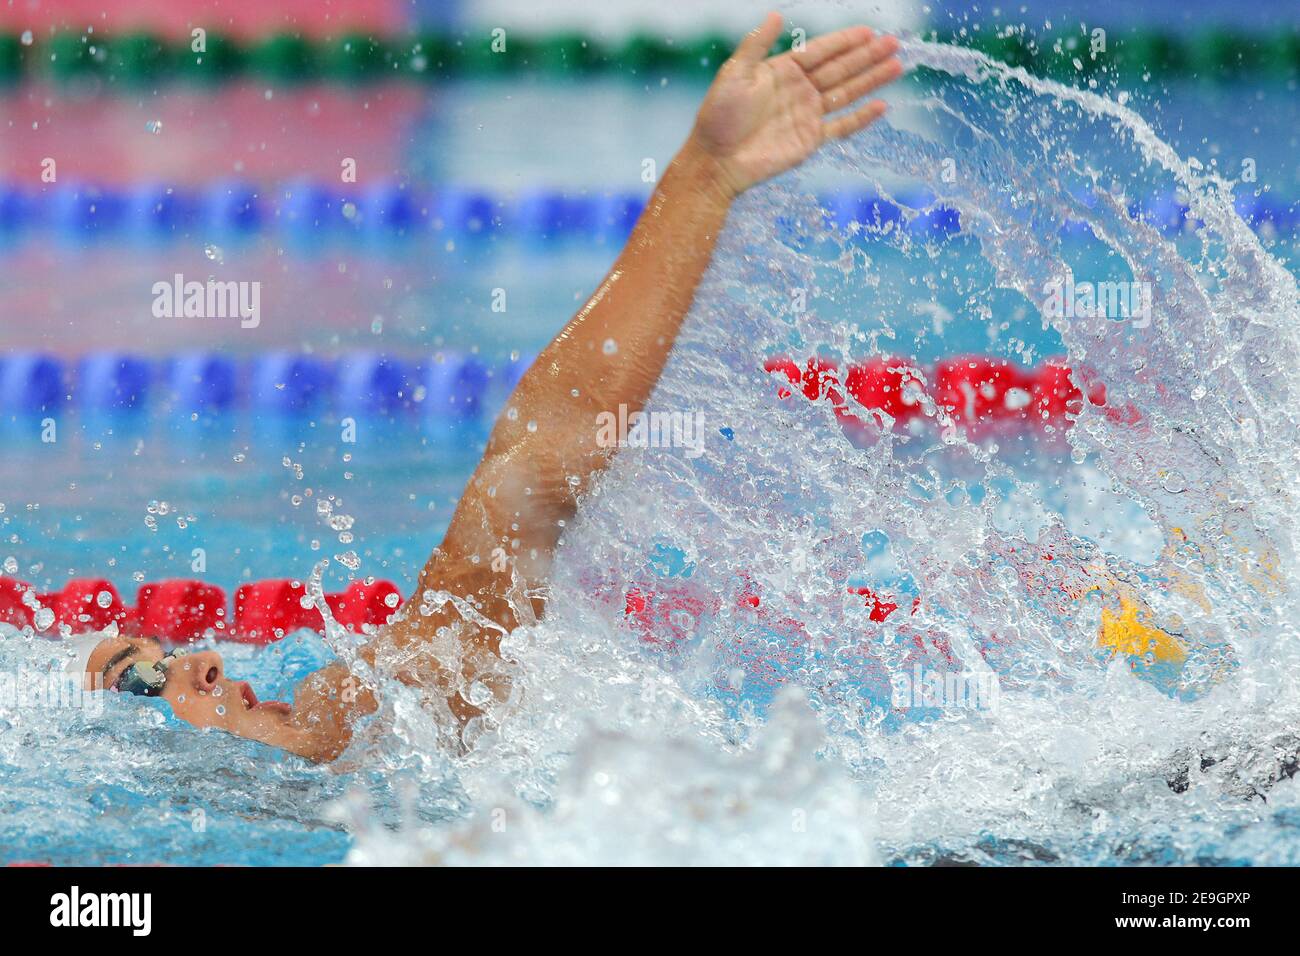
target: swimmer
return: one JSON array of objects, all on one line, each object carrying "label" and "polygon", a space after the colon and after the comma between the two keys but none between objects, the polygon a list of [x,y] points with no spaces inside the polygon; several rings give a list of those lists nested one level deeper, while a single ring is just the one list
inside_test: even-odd
[{"label": "swimmer", "polygon": [[[626,406],[629,413],[643,409],[667,361],[733,202],[742,191],[801,164],[824,143],[859,132],[885,113],[885,102],[867,96],[902,75],[898,40],[859,25],[811,40],[801,50],[768,56],[782,32],[782,18],[773,12],[741,42],[711,84],[686,142],[670,163],[615,264],[591,298],[542,352],[515,389],[460,500],[444,539],[429,559],[402,614],[359,651],[363,662],[412,685],[434,689],[461,726],[481,711],[468,701],[471,682],[504,697],[508,687],[499,667],[500,638],[545,613],[536,589],[545,582],[557,543],[581,496],[615,451],[597,444],[597,415]],[[318,761],[334,760],[348,745],[355,720],[378,709],[373,689],[339,661],[309,676],[296,688],[294,705],[258,701],[248,684],[227,678],[220,655],[209,650],[169,655],[157,641],[111,638],[85,641],[72,663],[88,685],[162,697],[178,717],[200,728],[214,727]]]}]

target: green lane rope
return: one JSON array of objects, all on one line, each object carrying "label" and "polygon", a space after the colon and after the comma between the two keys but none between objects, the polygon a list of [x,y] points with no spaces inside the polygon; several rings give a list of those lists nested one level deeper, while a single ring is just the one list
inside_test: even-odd
[{"label": "green lane rope", "polygon": [[[318,40],[283,32],[243,43],[209,31],[204,53],[193,53],[188,40],[169,41],[141,32],[112,37],[65,31],[39,37],[0,33],[0,82],[42,75],[65,81],[89,77],[124,86],[150,85],[177,79],[220,81],[244,74],[288,81],[366,82],[387,79],[436,80],[449,77],[537,73],[556,76],[611,72],[638,77],[672,75],[708,77],[731,52],[734,40],[714,33],[678,40],[640,32],[613,43],[600,42],[573,31],[535,37],[507,31],[503,52],[488,30],[473,32],[396,37],[350,33]],[[1094,37],[1082,31],[1043,36],[986,29],[967,29],[955,32],[926,34],[931,38],[972,47],[1037,74],[1065,78],[1107,72],[1122,79],[1194,76],[1213,82],[1246,77],[1289,79],[1300,73],[1300,31],[1290,29],[1251,35],[1213,28],[1187,37],[1148,30],[1107,31],[1104,51],[1094,52]]]},{"label": "green lane rope", "polygon": [[1025,33],[1000,33],[989,30],[928,34],[929,38],[971,47],[1012,65],[1025,67],[1029,72],[1063,79],[1106,72],[1125,80],[1146,78],[1193,77],[1213,83],[1249,77],[1283,80],[1295,78],[1300,71],[1300,31],[1286,30],[1251,35],[1214,28],[1183,37],[1148,30],[1106,31],[1102,37],[1093,38],[1090,30],[1036,37]]}]

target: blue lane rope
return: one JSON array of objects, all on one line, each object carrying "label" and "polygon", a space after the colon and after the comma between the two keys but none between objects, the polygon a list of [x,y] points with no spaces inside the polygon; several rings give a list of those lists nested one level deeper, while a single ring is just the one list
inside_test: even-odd
[{"label": "blue lane rope", "polygon": [[491,364],[470,353],[446,352],[416,360],[375,352],[355,352],[329,360],[294,352],[273,351],[240,360],[222,352],[198,350],[161,358],[144,357],[122,352],[94,353],[72,362],[41,352],[0,353],[0,413],[55,413],[65,410],[124,412],[162,406],[183,413],[221,413],[243,408],[277,415],[306,416],[326,412],[338,414],[422,415],[439,420],[474,420],[486,414],[495,400],[507,397],[531,362],[531,355]]},{"label": "blue lane rope", "polygon": [[[0,182],[0,241],[49,232],[71,240],[129,237],[175,240],[274,234],[305,242],[359,237],[416,239],[433,235],[459,239],[499,237],[546,243],[575,240],[621,242],[627,236],[645,204],[645,197],[633,191],[574,193],[536,188],[508,198],[473,189],[446,187],[427,191],[388,181],[349,191],[302,179],[265,190],[243,181],[228,179],[197,190],[147,183],[123,190],[82,183],[58,184],[39,189]],[[869,235],[898,227],[922,238],[944,238],[961,230],[958,211],[940,204],[927,207],[923,197],[899,196],[899,204],[863,190],[840,190],[819,197],[828,221],[845,230]],[[1300,206],[1269,193],[1238,196],[1237,211],[1255,228],[1288,237],[1300,228]],[[1131,204],[1130,212],[1171,235],[1187,227],[1187,208],[1170,195],[1155,195]]]}]

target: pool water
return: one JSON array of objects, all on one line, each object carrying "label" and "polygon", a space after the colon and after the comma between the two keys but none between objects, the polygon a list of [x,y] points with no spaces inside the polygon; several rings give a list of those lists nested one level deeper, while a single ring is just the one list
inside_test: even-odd
[{"label": "pool water", "polygon": [[[390,684],[384,708],[338,765],[321,769],[221,734],[196,732],[153,703],[110,696],[100,710],[0,707],[0,861],[312,864],[339,862],[1298,863],[1300,807],[1293,782],[1264,782],[1300,720],[1293,607],[1296,346],[1296,244],[1291,236],[1255,238],[1184,157],[1244,153],[1294,181],[1295,96],[1275,89],[1245,98],[1181,88],[1129,104],[1158,114],[1159,138],[1126,109],[1004,75],[945,49],[914,43],[908,53],[941,77],[906,93],[895,118],[742,200],[734,213],[654,405],[705,416],[707,441],[701,458],[626,450],[590,497],[561,550],[547,618],[507,642],[517,698],[474,729],[476,747],[462,757],[441,750],[418,693]],[[356,443],[343,442],[337,413],[277,417],[249,408],[195,417],[152,408],[108,418],[67,409],[52,445],[20,414],[2,434],[3,556],[44,590],[73,575],[108,575],[127,594],[136,582],[191,574],[194,548],[203,548],[206,578],[227,587],[262,577],[308,578],[323,559],[325,591],[370,574],[410,591],[482,449],[499,391],[477,421],[448,422],[411,412],[363,417]],[[117,304],[157,275],[210,268],[202,242],[180,250],[28,243],[3,253],[21,303],[49,302],[76,326],[75,342],[53,323],[4,324],[5,348],[47,350],[229,348],[239,356],[287,346],[327,357],[367,348],[415,360],[433,349],[473,350],[493,363],[537,351],[592,289],[616,252],[610,243],[539,250],[511,240],[476,248],[428,237],[395,245],[287,250],[268,237],[221,245],[232,274],[267,274],[274,318],[254,333],[158,322]],[[1090,407],[1068,434],[1023,429],[969,441],[934,421],[898,437],[849,442],[824,403],[780,400],[760,364],[767,355],[859,357],[881,352],[930,361],[959,353],[996,354],[1033,367],[1054,354],[1097,368],[1113,397],[1141,410],[1143,427],[1130,429]],[[506,188],[519,181],[633,185],[640,156],[668,151],[699,90],[657,93],[645,127],[625,123],[585,159],[572,136],[534,147],[515,116],[561,131],[575,92],[524,89],[497,120],[499,85],[448,93],[409,142],[439,174]],[[1104,562],[1190,637],[1189,663],[1174,672],[1096,650],[1101,599],[1062,603],[1044,552],[1064,566]],[[897,233],[848,238],[828,227],[813,197],[845,181],[886,191],[926,189],[962,211],[963,235],[938,242]],[[1036,307],[1042,282],[1066,263],[1081,277],[1154,276],[1161,295],[1152,325],[1044,319]],[[223,644],[229,671],[273,697],[337,653],[344,636],[297,633],[264,650]],[[916,669],[993,675],[999,688],[996,708],[895,707],[891,680]],[[720,595],[717,605],[679,621],[682,641],[648,642],[628,621],[622,596],[632,587]],[[1173,240],[1126,218],[1110,189],[1131,197],[1177,188],[1211,228]],[[6,632],[0,653],[7,674],[49,661],[48,641]],[[920,601],[918,612],[870,622],[852,584]],[[348,544],[322,522],[313,502],[327,498],[356,519]],[[611,114],[625,117],[644,90],[602,88]],[[1166,781],[1208,754],[1216,759],[1179,794]],[[472,116],[501,133],[476,165]],[[509,290],[505,314],[487,307],[494,288]],[[762,590],[757,609],[733,600],[745,587]],[[346,547],[362,558],[354,573],[333,557]],[[71,276],[67,293],[52,297],[49,275]],[[964,173],[954,184],[940,174],[949,155]],[[807,290],[807,311],[790,309],[793,288]]]}]

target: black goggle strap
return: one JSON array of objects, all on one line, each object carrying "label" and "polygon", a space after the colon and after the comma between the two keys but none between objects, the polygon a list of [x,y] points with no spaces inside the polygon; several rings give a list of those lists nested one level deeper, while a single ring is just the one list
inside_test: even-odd
[{"label": "black goggle strap", "polygon": [[142,696],[156,696],[165,685],[167,668],[178,658],[188,653],[185,649],[174,649],[156,662],[138,662],[131,665],[124,670],[116,683],[116,688],[121,692]]}]

